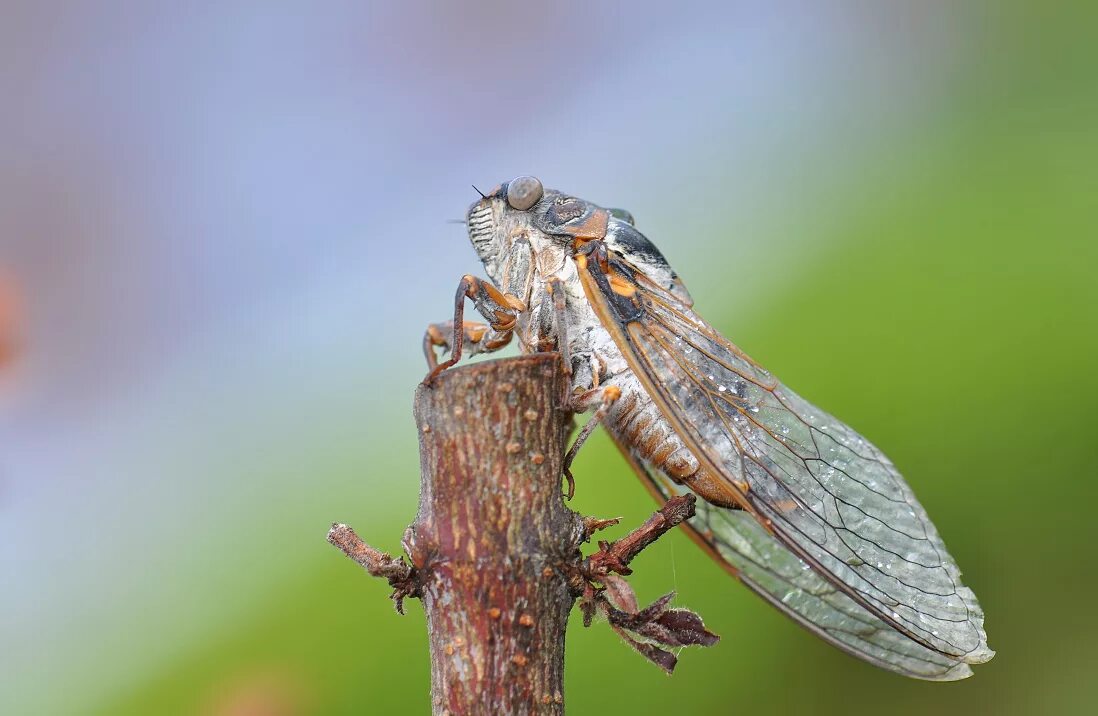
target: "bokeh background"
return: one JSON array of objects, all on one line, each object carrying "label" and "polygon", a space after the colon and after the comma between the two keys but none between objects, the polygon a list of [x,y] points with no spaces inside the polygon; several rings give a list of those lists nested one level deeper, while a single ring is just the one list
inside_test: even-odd
[{"label": "bokeh background", "polygon": [[[705,316],[792,387],[858,427],[890,455],[912,482],[985,606],[996,659],[961,684],[924,684],[876,671],[817,641],[729,579],[678,534],[641,557],[634,583],[644,600],[673,589],[724,638],[714,650],[683,653],[678,672],[667,679],[602,626],[570,628],[565,697],[572,713],[1094,713],[1095,651],[1098,280],[1098,14],[1093,3],[977,2],[553,3],[63,3],[6,1],[0,9],[0,706],[2,714],[348,714],[428,711],[428,665],[421,609],[397,617],[380,582],[369,578],[323,541],[329,522],[348,521],[374,544],[393,551],[416,506],[418,464],[410,400],[423,371],[418,342],[426,322],[445,318],[458,277],[479,268],[457,219],[482,187],[524,172],[602,204],[627,207],[680,271]],[[601,436],[580,457],[578,510],[639,523],[654,505]]]}]

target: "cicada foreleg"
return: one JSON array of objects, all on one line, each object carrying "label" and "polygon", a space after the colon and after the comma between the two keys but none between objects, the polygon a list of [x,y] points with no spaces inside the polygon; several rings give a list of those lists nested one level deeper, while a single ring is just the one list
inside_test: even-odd
[{"label": "cicada foreleg", "polygon": [[555,333],[557,348],[561,356],[562,365],[566,376],[572,376],[572,365],[568,335],[566,294],[561,281],[556,278],[550,278],[547,282],[548,293],[552,301]]},{"label": "cicada foreleg", "polygon": [[[466,356],[472,356],[496,351],[508,345],[513,335],[512,331],[500,332],[495,331],[488,325],[481,322],[463,321],[462,354]],[[423,344],[424,353],[430,370],[434,370],[438,365],[436,349],[441,348],[444,353],[452,351],[454,342],[454,325],[452,321],[429,324],[424,335]]]},{"label": "cicada foreleg", "polygon": [[[424,349],[430,371],[423,382],[430,384],[438,374],[457,363],[463,355],[467,339],[470,345],[472,354],[490,352],[503,347],[509,343],[518,315],[526,309],[525,303],[515,296],[498,290],[490,282],[466,274],[461,280],[455,295],[454,317],[452,322],[429,325],[424,338]],[[464,322],[464,306],[466,297],[473,301],[477,311],[488,321],[487,325]],[[436,346],[449,347],[451,357],[438,364],[434,351]],[[446,333],[450,333],[451,338],[447,342]]]}]

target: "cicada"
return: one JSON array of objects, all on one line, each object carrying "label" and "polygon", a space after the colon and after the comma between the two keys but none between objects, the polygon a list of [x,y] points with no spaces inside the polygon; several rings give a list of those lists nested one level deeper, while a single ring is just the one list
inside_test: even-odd
[{"label": "cicada", "polygon": [[[522,352],[559,351],[570,377],[572,410],[595,412],[577,443],[600,421],[642,481],[658,499],[690,491],[702,498],[687,528],[692,539],[740,581],[786,615],[840,649],[884,669],[924,680],[955,680],[971,675],[970,665],[986,662],[995,654],[987,645],[983,612],[922,506],[890,460],[860,434],[791,391],[696,313],[688,290],[656,246],[635,228],[632,215],[544,187],[538,179],[524,175],[492,189],[468,209],[467,233],[491,281],[465,275],[458,286],[453,321],[429,326],[425,340],[431,379],[462,356],[498,350],[516,337]],[[464,322],[463,305],[470,298],[487,323]],[[436,363],[437,347],[451,350],[447,361]]]}]

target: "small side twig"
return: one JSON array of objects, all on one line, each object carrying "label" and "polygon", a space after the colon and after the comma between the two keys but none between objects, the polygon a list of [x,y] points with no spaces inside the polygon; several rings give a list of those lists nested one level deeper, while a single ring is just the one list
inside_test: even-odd
[{"label": "small side twig", "polygon": [[[605,541],[599,541],[599,551],[591,555],[586,561],[583,570],[585,577],[598,580],[602,576],[612,572],[624,575],[632,574],[627,565],[642,551],[670,530],[695,514],[696,497],[692,494],[675,496],[669,500],[643,524],[624,537],[612,543]],[[596,521],[595,528],[602,529],[605,522],[616,524],[617,520],[610,521]]]},{"label": "small side twig", "polygon": [[[572,586],[578,591],[585,626],[589,626],[597,613],[603,615],[623,640],[648,659],[670,674],[677,664],[677,656],[669,649],[687,646],[713,646],[720,638],[706,629],[700,616],[690,610],[668,607],[675,595],[671,592],[642,609],[631,586],[620,576],[633,573],[628,565],[637,555],[671,529],[695,514],[696,498],[692,495],[681,495],[670,499],[642,525],[614,543],[600,541],[598,551],[582,562]],[[591,520],[586,523],[590,533],[616,521]]]},{"label": "small side twig", "polygon": [[347,524],[333,523],[327,535],[327,541],[341,550],[351,559],[360,565],[372,576],[385,578],[394,589],[391,596],[399,613],[403,614],[403,598],[416,595],[415,569],[400,558],[395,558],[368,545]]}]

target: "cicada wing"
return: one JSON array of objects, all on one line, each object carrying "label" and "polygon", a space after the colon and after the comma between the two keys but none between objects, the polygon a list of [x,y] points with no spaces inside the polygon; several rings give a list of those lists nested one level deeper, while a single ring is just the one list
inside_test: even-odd
[{"label": "cicada wing", "polygon": [[707,470],[727,481],[762,527],[817,574],[877,618],[920,645],[962,662],[981,663],[995,655],[987,646],[982,612],[973,593],[960,583],[960,572],[921,505],[888,459],[852,429],[797,396],[720,335],[688,306],[613,253],[597,250],[575,260],[588,299],[641,382],[664,416]]},{"label": "cicada wing", "polygon": [[[949,681],[966,678],[973,673],[967,664],[924,647],[884,622],[836,588],[780,543],[748,512],[724,508],[701,501],[696,505],[696,515],[683,525],[689,536],[715,560],[754,592],[802,626],[836,647],[876,666],[910,677],[928,680]],[[675,483],[628,447],[611,431],[611,437],[650,492],[660,501],[685,492],[685,488]]]}]

